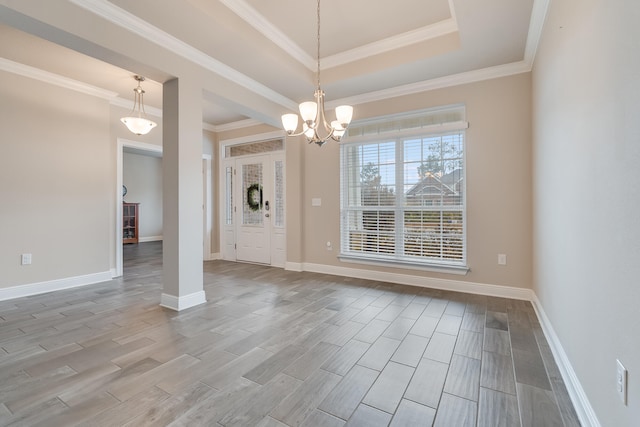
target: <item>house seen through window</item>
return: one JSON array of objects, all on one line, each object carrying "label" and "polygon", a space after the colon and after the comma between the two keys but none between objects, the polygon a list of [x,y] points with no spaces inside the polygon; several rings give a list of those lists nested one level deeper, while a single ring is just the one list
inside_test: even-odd
[{"label": "house seen through window", "polygon": [[466,267],[464,141],[465,133],[463,129],[438,133],[429,133],[430,126],[409,132],[396,132],[393,137],[381,138],[381,133],[369,138],[365,136],[343,144],[341,148],[342,175],[341,180],[341,257],[423,265]]}]

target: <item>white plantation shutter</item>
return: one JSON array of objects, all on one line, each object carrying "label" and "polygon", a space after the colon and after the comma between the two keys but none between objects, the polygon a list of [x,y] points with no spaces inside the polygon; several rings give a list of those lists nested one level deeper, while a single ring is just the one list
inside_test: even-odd
[{"label": "white plantation shutter", "polygon": [[[341,150],[341,258],[446,267],[466,267],[466,255],[464,135],[465,121],[460,129],[437,134],[429,133],[426,127],[416,135],[415,129],[407,133],[394,128],[394,136],[383,140],[384,132],[372,132],[373,124],[366,127],[375,135],[376,141],[364,141],[360,138],[354,142],[342,143]],[[403,122],[396,117],[393,123]]]}]

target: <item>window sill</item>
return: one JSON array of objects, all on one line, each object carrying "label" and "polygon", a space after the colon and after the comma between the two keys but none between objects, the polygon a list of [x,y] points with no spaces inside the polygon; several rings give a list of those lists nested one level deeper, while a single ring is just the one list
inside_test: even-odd
[{"label": "window sill", "polygon": [[432,272],[459,275],[466,275],[470,270],[469,266],[450,265],[427,263],[415,262],[404,260],[388,260],[358,255],[340,254],[339,253],[338,258],[341,262],[345,262],[368,265],[377,266],[400,268]]}]

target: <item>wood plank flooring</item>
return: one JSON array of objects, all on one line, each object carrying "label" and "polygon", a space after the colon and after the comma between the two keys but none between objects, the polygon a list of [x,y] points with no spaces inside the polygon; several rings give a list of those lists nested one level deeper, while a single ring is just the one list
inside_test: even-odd
[{"label": "wood plank flooring", "polygon": [[368,426],[579,426],[577,417],[532,307],[528,302],[419,288],[319,274],[288,272],[276,268],[218,261],[204,263],[206,304],[178,313],[160,307],[162,256],[161,242],[125,246],[125,278],[76,289],[0,302],[0,425],[90,426]]}]

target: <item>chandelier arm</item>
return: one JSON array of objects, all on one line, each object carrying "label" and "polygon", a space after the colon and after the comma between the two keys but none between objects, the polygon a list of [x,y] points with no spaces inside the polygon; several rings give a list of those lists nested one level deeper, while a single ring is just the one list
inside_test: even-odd
[{"label": "chandelier arm", "polygon": [[[337,123],[335,127],[327,121],[325,113],[324,94],[320,86],[320,75],[321,71],[320,60],[320,45],[321,21],[320,0],[317,0],[317,6],[316,10],[317,24],[316,55],[317,53],[316,84],[316,90],[314,94],[316,111],[314,121],[309,120],[310,102],[305,102],[300,105],[300,115],[303,119],[303,123],[301,132],[295,134],[295,130],[287,127],[293,123],[287,118],[285,121],[286,115],[282,115],[283,124],[285,128],[287,135],[292,137],[299,136],[304,134],[309,143],[313,142],[321,146],[330,139],[340,142],[343,135],[351,119],[352,110],[345,113],[344,109],[340,106],[341,112],[336,109]],[[321,125],[324,129],[325,137],[320,137],[319,133]]]}]

